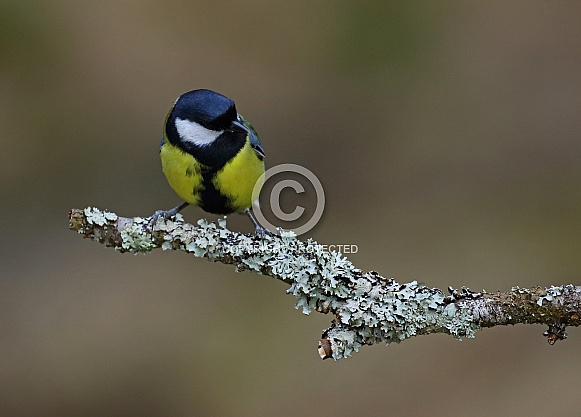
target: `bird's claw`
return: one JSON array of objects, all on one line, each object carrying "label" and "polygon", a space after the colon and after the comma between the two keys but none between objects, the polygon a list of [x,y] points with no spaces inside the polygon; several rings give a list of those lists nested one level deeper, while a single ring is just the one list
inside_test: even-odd
[{"label": "bird's claw", "polygon": [[267,236],[274,236],[276,235],[269,230],[259,225],[256,225],[254,233],[257,236],[263,238]]},{"label": "bird's claw", "polygon": [[164,220],[168,220],[173,218],[184,208],[188,205],[188,203],[184,203],[170,210],[157,210],[154,214],[149,217],[148,228],[151,231],[156,224],[160,217],[164,219]]},{"label": "bird's claw", "polygon": [[170,219],[176,215],[178,213],[173,213],[172,210],[157,210],[154,214],[149,217],[148,228],[151,232],[153,228],[157,223],[160,218],[166,220]]}]

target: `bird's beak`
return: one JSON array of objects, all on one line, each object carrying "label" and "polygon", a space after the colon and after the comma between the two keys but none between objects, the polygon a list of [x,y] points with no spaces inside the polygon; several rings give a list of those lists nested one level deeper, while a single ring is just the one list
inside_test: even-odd
[{"label": "bird's beak", "polygon": [[260,159],[264,159],[265,153],[262,147],[255,131],[245,126],[240,120],[236,120],[231,123],[235,129],[239,129],[242,131],[246,132],[249,138],[251,146],[255,150],[258,155]]},{"label": "bird's beak", "polygon": [[236,120],[232,122],[232,125],[240,129],[248,134],[251,143],[259,143],[258,137],[254,131],[246,126],[240,121]]},{"label": "bird's beak", "polygon": [[232,125],[250,134],[252,134],[252,133],[244,124],[237,120],[236,120],[232,122]]}]

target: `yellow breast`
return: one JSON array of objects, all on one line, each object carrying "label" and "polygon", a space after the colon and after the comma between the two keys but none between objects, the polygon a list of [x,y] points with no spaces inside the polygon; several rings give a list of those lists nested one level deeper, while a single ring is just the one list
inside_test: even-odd
[{"label": "yellow breast", "polygon": [[190,204],[198,206],[199,204],[200,193],[202,189],[202,183],[201,166],[194,157],[173,145],[166,140],[160,150],[160,154],[163,171],[170,185],[180,198]]},{"label": "yellow breast", "polygon": [[[220,193],[230,199],[233,211],[240,212],[251,207],[253,202],[252,197],[253,190],[259,180],[257,191],[262,187],[263,178],[260,177],[265,171],[264,162],[259,159],[256,153],[252,148],[248,139],[244,146],[237,155],[228,162],[217,174],[213,180],[213,184]],[[255,196],[257,198],[258,192]]]}]

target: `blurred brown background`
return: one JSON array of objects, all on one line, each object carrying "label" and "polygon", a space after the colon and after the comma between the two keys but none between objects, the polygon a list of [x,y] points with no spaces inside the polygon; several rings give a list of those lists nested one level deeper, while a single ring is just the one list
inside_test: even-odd
[{"label": "blurred brown background", "polygon": [[[415,279],[443,289],[449,285],[491,290],[522,286],[579,283],[581,267],[581,1],[400,2],[164,1],[0,1],[0,122],[4,145],[0,157],[2,195],[0,309],[0,416],[416,416],[579,415],[580,330],[569,329],[569,340],[549,348],[538,325],[486,330],[462,344],[442,335],[415,338],[400,345],[367,347],[346,361],[320,361],[316,342],[332,317],[296,311],[283,283],[177,253],[157,251],[146,256],[121,255],[67,231],[67,210],[92,204],[127,216],[146,215],[179,202],[160,171],[158,145],[165,114],[178,95],[193,88],[212,88],[236,100],[239,111],[255,124],[267,153],[267,166],[288,162],[303,165],[317,174],[328,196],[323,221],[307,235],[327,244],[356,244],[360,251],[349,258],[362,269],[373,269],[404,282]],[[250,230],[248,220],[236,215],[229,224],[234,230]],[[190,222],[205,215],[192,207],[183,213]]]}]

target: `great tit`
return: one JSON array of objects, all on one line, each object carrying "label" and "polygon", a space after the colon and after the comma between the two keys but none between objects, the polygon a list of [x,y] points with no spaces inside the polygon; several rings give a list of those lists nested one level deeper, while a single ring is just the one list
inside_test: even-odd
[{"label": "great tit", "polygon": [[257,191],[253,196],[253,189],[260,190],[265,170],[264,160],[265,154],[253,126],[237,112],[234,101],[216,92],[205,89],[199,89],[182,94],[171,108],[166,118],[160,149],[162,168],[169,184],[185,203],[168,211],[159,210],[152,217],[153,224],[159,217],[171,218],[188,205],[198,206],[207,212],[215,214],[228,214],[236,212],[246,212],[254,224],[258,233],[266,231],[257,222],[250,210]]}]

